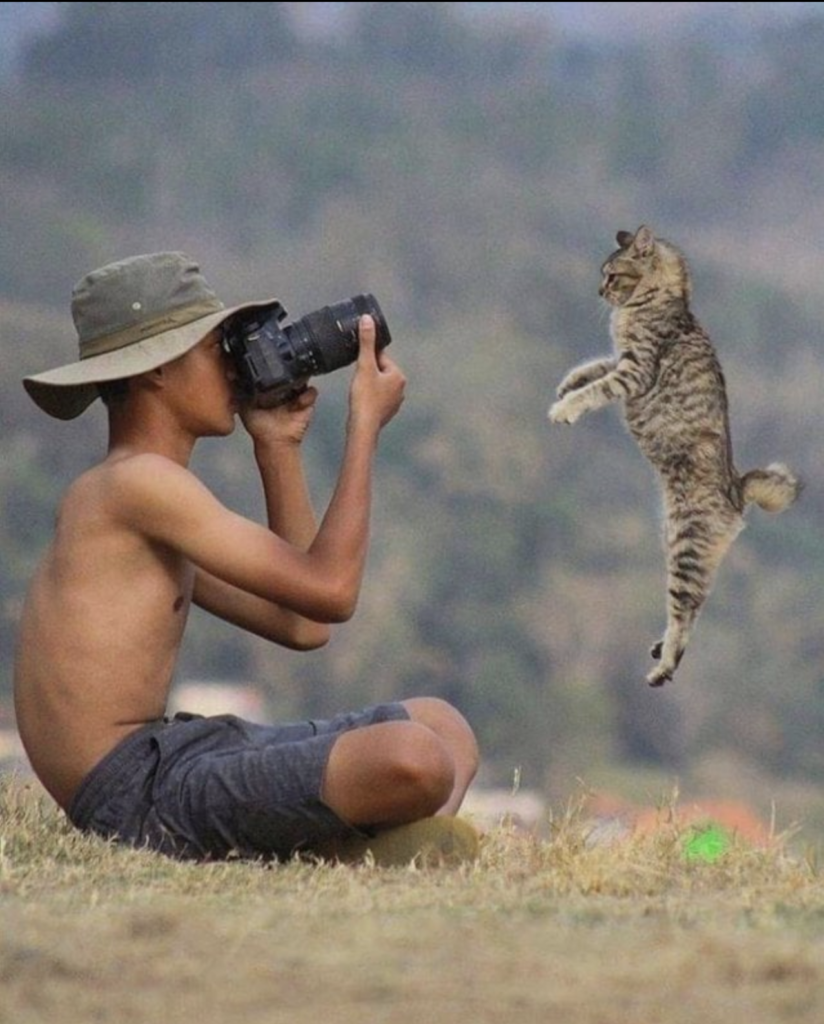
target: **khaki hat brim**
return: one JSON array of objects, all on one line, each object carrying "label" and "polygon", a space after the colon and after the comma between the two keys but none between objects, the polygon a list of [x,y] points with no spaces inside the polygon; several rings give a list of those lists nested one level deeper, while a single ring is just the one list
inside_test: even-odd
[{"label": "khaki hat brim", "polygon": [[277,305],[277,300],[271,299],[265,301],[246,303],[212,313],[184,325],[111,351],[24,378],[23,383],[28,394],[43,411],[58,419],[67,420],[77,417],[99,396],[97,384],[134,376],[147,372],[181,357],[228,318],[241,311],[267,308]]}]

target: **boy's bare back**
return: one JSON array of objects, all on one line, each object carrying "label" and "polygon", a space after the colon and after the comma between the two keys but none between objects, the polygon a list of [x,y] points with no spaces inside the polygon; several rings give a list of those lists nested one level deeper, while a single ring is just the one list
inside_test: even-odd
[{"label": "boy's bare back", "polygon": [[85,473],[69,489],[59,509],[55,535],[32,580],[21,621],[15,683],[17,724],[36,773],[57,802],[66,808],[83,777],[121,739],[140,725],[162,717],[190,604],[194,570],[181,555],[162,548],[125,523],[118,504],[115,467],[122,469],[120,457],[109,459]]}]

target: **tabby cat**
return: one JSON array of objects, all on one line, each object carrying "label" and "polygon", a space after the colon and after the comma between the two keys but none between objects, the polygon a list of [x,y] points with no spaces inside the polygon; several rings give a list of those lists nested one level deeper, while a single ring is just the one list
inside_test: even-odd
[{"label": "tabby cat", "polygon": [[621,230],[616,237],[619,248],[603,263],[599,293],[611,307],[611,332],[615,355],[582,364],[563,377],[548,415],[551,422],[572,424],[583,414],[622,399],[627,426],[644,454],[661,477],[664,502],[664,538],[667,566],[667,622],[664,636],[650,650],[657,663],[645,678],[652,687],[673,679],[700,610],[710,592],[721,561],[744,526],[744,512],[751,502],[772,513],[782,512],[799,496],[801,483],[785,465],[777,463],[739,475],[733,462],[724,376],[711,341],[690,310],[691,279],[683,253],[642,225],[635,234]]}]

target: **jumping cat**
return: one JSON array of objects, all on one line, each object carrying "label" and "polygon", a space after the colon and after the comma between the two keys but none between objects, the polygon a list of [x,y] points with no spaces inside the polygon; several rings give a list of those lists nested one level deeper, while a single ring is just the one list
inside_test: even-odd
[{"label": "jumping cat", "polygon": [[619,248],[602,264],[599,295],[611,306],[611,333],[615,355],[582,364],[563,377],[548,415],[551,422],[573,424],[584,414],[622,399],[626,423],[642,452],[661,477],[664,503],[664,539],[667,567],[667,618],[665,635],[649,651],[657,663],[645,678],[652,687],[670,681],[680,662],[697,617],[712,588],[720,563],[744,526],[744,511],[751,502],[771,513],[781,512],[795,501],[801,490],[800,480],[780,462],[741,475],[734,469],[724,375],[710,339],[690,310],[691,278],[683,253],[642,224],[635,234],[621,230],[616,237]]}]

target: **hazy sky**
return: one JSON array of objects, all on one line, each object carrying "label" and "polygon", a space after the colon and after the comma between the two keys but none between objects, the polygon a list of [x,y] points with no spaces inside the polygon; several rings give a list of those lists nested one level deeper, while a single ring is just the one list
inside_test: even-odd
[{"label": "hazy sky", "polygon": [[[824,9],[824,2],[670,2],[658,3],[646,1],[633,3],[609,2],[463,3],[461,11],[503,17],[513,17],[520,13],[549,18],[566,34],[613,38],[629,35],[636,37],[662,31],[675,31],[695,19],[723,16],[734,21],[755,24],[798,17],[799,13]],[[35,29],[49,25],[54,18],[58,7],[57,3],[0,3],[0,53],[11,53],[20,39]],[[315,2],[293,5],[302,8],[303,15],[319,27],[347,9],[351,4]]]},{"label": "hazy sky", "polygon": [[[568,38],[582,37],[607,39],[636,38],[664,32],[677,32],[685,26],[699,20],[722,18],[735,25],[760,25],[794,19],[805,12],[824,11],[824,3],[818,2],[695,2],[654,3],[656,2],[499,2],[463,2],[460,7],[462,16],[511,18],[521,15],[548,19]],[[305,24],[322,32],[327,32],[339,16],[346,16],[350,4],[315,2],[293,4],[300,12]]]},{"label": "hazy sky", "polygon": [[780,3],[758,2],[590,2],[552,2],[548,3],[478,3],[467,5],[497,15],[520,11],[542,14],[552,18],[559,27],[570,33],[611,37],[622,34],[636,35],[661,31],[675,31],[684,24],[696,19],[720,16],[751,23],[784,20],[797,17],[806,10],[822,10],[824,4],[815,2],[784,2]]}]

